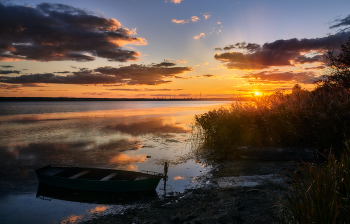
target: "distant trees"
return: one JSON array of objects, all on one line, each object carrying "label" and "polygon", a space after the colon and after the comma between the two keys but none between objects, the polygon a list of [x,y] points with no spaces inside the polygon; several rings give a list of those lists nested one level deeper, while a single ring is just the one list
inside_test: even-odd
[{"label": "distant trees", "polygon": [[295,84],[292,89],[292,93],[296,93],[301,91],[301,86],[299,84]]},{"label": "distant trees", "polygon": [[315,82],[318,86],[317,86],[316,90],[326,90],[330,91],[333,90],[346,89],[350,89],[350,35],[349,38],[345,44],[341,44],[341,48],[340,53],[333,50],[329,50],[324,56],[324,63],[328,69],[328,74],[323,76],[323,79],[319,80]]}]

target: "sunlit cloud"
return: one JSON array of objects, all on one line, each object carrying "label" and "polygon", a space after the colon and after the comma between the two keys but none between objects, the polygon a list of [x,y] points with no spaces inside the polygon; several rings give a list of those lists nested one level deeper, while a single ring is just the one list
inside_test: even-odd
[{"label": "sunlit cloud", "polygon": [[187,61],[185,60],[176,60],[180,63],[187,63]]},{"label": "sunlit cloud", "polygon": [[[274,66],[291,66],[309,63],[321,62],[322,58],[320,54],[328,50],[328,46],[332,45],[336,51],[340,48],[340,43],[346,41],[348,34],[344,33],[338,33],[338,34],[321,38],[309,39],[296,39],[296,38],[285,40],[278,40],[271,43],[266,43],[262,46],[252,43],[245,44],[245,42],[229,45],[223,48],[223,50],[229,50],[234,49],[237,51],[221,53],[216,53],[214,57],[217,60],[225,64],[227,69],[231,69],[252,70],[268,68]],[[311,57],[308,57],[304,54],[308,52],[317,52],[318,54]],[[219,51],[219,48],[215,49]]]},{"label": "sunlit cloud", "polygon": [[0,14],[3,20],[7,22],[0,26],[0,61],[23,60],[50,61],[60,61],[64,60],[81,61],[92,61],[99,57],[105,58],[111,61],[125,62],[139,60],[140,53],[136,51],[127,50],[120,48],[126,44],[143,45],[148,44],[144,38],[130,36],[135,34],[136,29],[130,30],[121,26],[120,22],[113,18],[108,19],[91,13],[85,10],[62,4],[41,3],[35,7],[30,7],[14,5],[5,5],[0,2]]},{"label": "sunlit cloud", "polygon": [[132,85],[159,85],[172,82],[170,79],[177,75],[194,70],[190,67],[175,67],[176,63],[168,62],[162,62],[160,63],[156,63],[149,65],[142,65],[132,64],[128,66],[116,67],[112,67],[108,66],[90,70],[84,68],[76,72],[72,72],[72,74],[64,76],[51,73],[24,75],[18,76],[16,77],[0,76],[0,82],[7,83],[32,85],[36,83],[45,83],[68,84],[86,85],[93,84],[109,84]]},{"label": "sunlit cloud", "polygon": [[207,13],[204,13],[203,16],[206,20],[211,17],[211,13],[210,15],[207,11]]},{"label": "sunlit cloud", "polygon": [[196,22],[200,20],[197,16],[192,16],[191,19],[192,22]]},{"label": "sunlit cloud", "polygon": [[115,89],[109,89],[107,90],[118,91],[129,91],[133,92],[136,91],[136,92],[143,91],[151,91],[149,92],[156,91],[181,91],[184,89],[150,89],[146,88],[142,89],[129,89],[121,88],[117,88]]},{"label": "sunlit cloud", "polygon": [[205,38],[205,33],[200,33],[200,35],[194,36],[193,39],[200,39]]},{"label": "sunlit cloud", "polygon": [[313,72],[272,72],[264,71],[262,72],[254,73],[250,73],[243,76],[240,78],[247,79],[248,79],[248,82],[253,83],[276,83],[276,82],[280,83],[285,82],[298,83],[311,84],[319,78],[320,77]]},{"label": "sunlit cloud", "polygon": [[184,0],[167,0],[164,2],[170,2],[176,4],[182,3],[180,2]]},{"label": "sunlit cloud", "polygon": [[189,23],[189,22],[188,18],[187,20],[182,20],[172,19],[171,21],[172,23],[183,24]]}]

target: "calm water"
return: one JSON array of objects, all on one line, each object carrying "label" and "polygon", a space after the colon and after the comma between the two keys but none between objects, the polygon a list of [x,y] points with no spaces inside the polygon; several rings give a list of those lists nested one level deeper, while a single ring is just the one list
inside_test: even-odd
[{"label": "calm water", "polygon": [[167,183],[161,181],[156,190],[156,195],[151,197],[161,197],[183,191],[196,185],[199,177],[211,168],[194,159],[189,138],[195,114],[200,114],[221,106],[226,106],[229,102],[180,101],[174,102],[146,101],[90,102],[22,102],[0,103],[0,223],[76,223],[94,216],[110,213],[121,212],[131,206],[138,206],[143,201],[126,198],[121,201],[102,200],[103,196],[99,197],[100,201],[88,200],[89,195],[82,196],[84,200],[68,197],[68,195],[46,195],[38,190],[38,184],[34,169],[50,164],[61,166],[81,166],[130,170],[136,171],[147,170],[163,172],[163,166],[166,161],[170,164]]}]

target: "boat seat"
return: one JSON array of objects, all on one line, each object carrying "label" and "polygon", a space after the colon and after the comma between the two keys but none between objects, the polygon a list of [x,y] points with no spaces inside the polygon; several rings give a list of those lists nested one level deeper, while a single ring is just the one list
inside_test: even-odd
[{"label": "boat seat", "polygon": [[71,179],[75,179],[90,172],[89,170],[85,170],[81,172],[74,175],[68,178]]},{"label": "boat seat", "polygon": [[101,181],[105,181],[109,180],[118,174],[119,173],[113,172],[115,173],[112,173],[101,179]]}]

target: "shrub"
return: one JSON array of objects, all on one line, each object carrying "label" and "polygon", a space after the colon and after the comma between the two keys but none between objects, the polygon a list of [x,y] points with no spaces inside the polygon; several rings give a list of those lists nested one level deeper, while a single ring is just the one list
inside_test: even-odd
[{"label": "shrub", "polygon": [[234,153],[234,146],[251,145],[249,146],[264,147],[282,146],[295,147],[318,147],[320,150],[332,148],[339,149],[343,147],[342,143],[345,137],[343,136],[350,136],[350,91],[343,89],[339,91],[328,92],[319,90],[312,92],[299,90],[291,94],[286,94],[279,92],[269,96],[257,97],[255,102],[237,102],[232,104],[230,108],[221,108],[195,117],[196,123],[201,130],[203,140],[203,146],[207,148],[211,148],[222,151],[230,151]]},{"label": "shrub", "polygon": [[328,162],[322,165],[308,164],[298,167],[299,175],[294,175],[293,183],[289,185],[289,189],[285,194],[285,200],[282,200],[282,210],[279,217],[281,223],[295,224],[320,223],[331,224],[346,223],[350,223],[350,150],[348,146],[339,160],[337,160],[335,156],[331,154],[328,157]]}]

